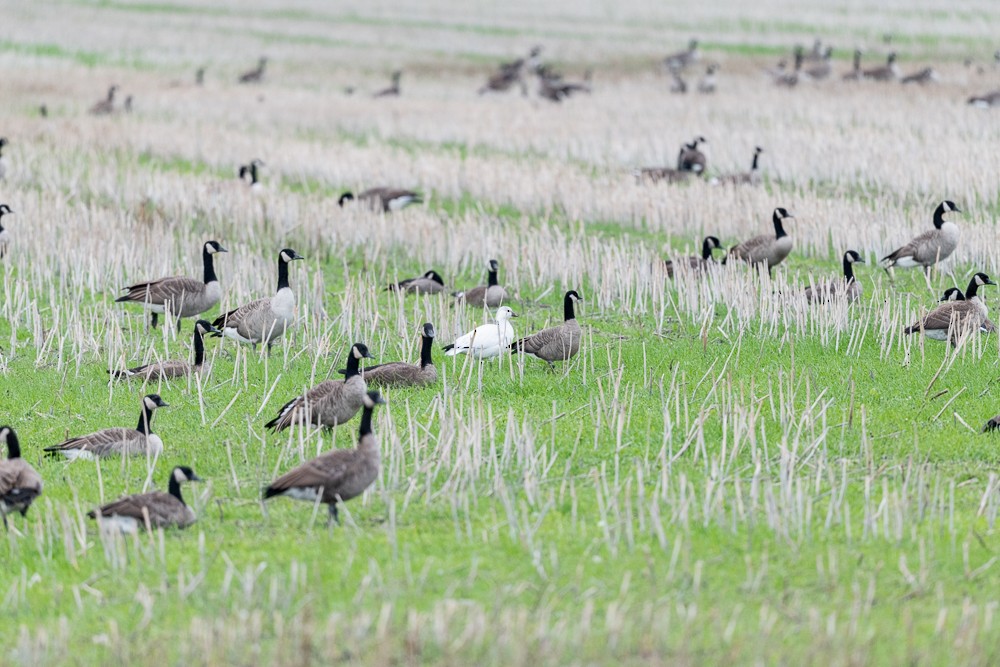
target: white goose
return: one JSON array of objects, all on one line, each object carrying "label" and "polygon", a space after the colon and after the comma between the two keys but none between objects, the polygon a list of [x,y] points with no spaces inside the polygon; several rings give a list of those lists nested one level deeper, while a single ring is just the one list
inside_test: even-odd
[{"label": "white goose", "polygon": [[478,359],[487,359],[497,357],[504,351],[508,349],[515,338],[514,330],[508,319],[518,316],[509,307],[503,306],[497,312],[495,322],[479,326],[472,331],[458,338],[451,344],[444,347],[446,356],[455,356],[459,354],[469,354]]}]

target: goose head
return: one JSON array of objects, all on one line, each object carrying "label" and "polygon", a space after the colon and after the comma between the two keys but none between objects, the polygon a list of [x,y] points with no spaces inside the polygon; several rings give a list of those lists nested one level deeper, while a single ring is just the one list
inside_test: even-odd
[{"label": "goose head", "polygon": [[203,336],[209,334],[221,334],[221,331],[212,326],[212,324],[206,320],[197,320],[195,324],[195,330]]},{"label": "goose head", "polygon": [[508,319],[517,317],[517,315],[510,307],[504,306],[497,310],[496,318],[497,322],[506,322]]},{"label": "goose head", "polygon": [[355,359],[359,360],[363,358],[373,358],[368,349],[366,345],[362,343],[355,343],[351,349],[351,354]]},{"label": "goose head", "polygon": [[178,466],[173,469],[172,474],[173,479],[178,483],[201,481],[203,480],[188,466]]},{"label": "goose head", "polygon": [[217,241],[212,241],[206,242],[204,248],[204,252],[209,254],[224,253],[229,252],[222,246]]},{"label": "goose head", "polygon": [[430,323],[425,323],[422,328],[423,336],[429,338],[433,338],[437,335],[433,325]]},{"label": "goose head", "polygon": [[159,408],[164,407],[169,407],[169,404],[165,403],[158,394],[149,394],[143,398],[143,404],[145,408],[151,411],[154,411]]},{"label": "goose head", "polygon": [[364,407],[371,409],[376,405],[383,405],[387,403],[378,391],[368,391],[362,400],[363,400]]},{"label": "goose head", "polygon": [[287,248],[280,251],[279,256],[279,261],[286,264],[292,261],[299,260],[304,260],[305,258],[297,253],[294,249]]}]

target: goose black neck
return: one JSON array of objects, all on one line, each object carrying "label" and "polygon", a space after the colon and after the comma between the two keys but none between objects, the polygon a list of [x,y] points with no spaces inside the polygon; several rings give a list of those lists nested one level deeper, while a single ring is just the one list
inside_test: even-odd
[{"label": "goose black neck", "polygon": [[[713,247],[708,238],[703,241],[702,255],[702,259],[706,260],[710,260],[712,257],[712,253]],[[572,306],[567,298],[566,304],[569,306]]]},{"label": "goose black neck", "polygon": [[488,273],[488,286],[490,287],[498,285],[498,270],[494,269],[490,269]]},{"label": "goose black neck", "polygon": [[780,239],[781,238],[787,236],[787,234],[783,227],[782,219],[777,212],[773,217],[773,222],[775,233],[776,238]]},{"label": "goose black neck", "polygon": [[360,374],[359,365],[360,367],[360,360],[355,355],[353,347],[348,357],[345,375],[345,381]]},{"label": "goose black neck", "polygon": [[846,256],[843,260],[843,267],[844,275],[846,282],[850,283],[855,280],[853,269],[853,264]]},{"label": "goose black neck", "polygon": [[759,151],[754,153],[752,162],[751,171],[756,172],[758,169],[758,162],[760,153]]},{"label": "goose black neck", "polygon": [[251,185],[258,184],[258,179],[257,166],[255,163],[251,163],[250,165]]},{"label": "goose black neck", "polygon": [[364,436],[372,434],[372,422],[373,408],[365,406],[362,413],[359,431],[359,439],[364,437]]},{"label": "goose black neck", "polygon": [[19,442],[17,437],[13,430],[9,430],[7,437],[8,459],[15,459],[20,458],[21,454],[20,449]]},{"label": "goose black neck", "polygon": [[[564,320],[569,321],[575,319],[574,305],[573,298],[568,295],[564,297]],[[707,248],[707,241],[706,246]]]},{"label": "goose black neck", "polygon": [[185,505],[186,504],[181,494],[181,487],[180,483],[173,474],[171,474],[169,483],[168,488],[169,493],[174,497],[180,502]]},{"label": "goose black neck", "polygon": [[195,366],[200,367],[204,361],[205,351],[203,337],[196,324],[194,335]]},{"label": "goose black neck", "polygon": [[152,433],[151,427],[154,410],[144,404],[142,412],[139,419],[138,425],[136,430],[148,436]]},{"label": "goose black neck", "polygon": [[421,368],[428,366],[433,364],[432,354],[433,338],[426,335],[422,337],[421,358]]},{"label": "goose black neck", "polygon": [[936,229],[941,229],[945,221],[943,217],[945,211],[944,210],[943,206],[940,206],[935,210],[933,223]]},{"label": "goose black neck", "polygon": [[969,286],[965,293],[966,300],[970,300],[977,297],[978,285],[975,277],[969,282]]},{"label": "goose black neck", "polygon": [[288,263],[279,257],[278,264],[278,278],[277,291],[290,287],[288,276]]},{"label": "goose black neck", "polygon": [[218,280],[214,269],[214,263],[213,254],[209,252],[207,246],[203,250],[203,259],[204,283],[207,284]]}]

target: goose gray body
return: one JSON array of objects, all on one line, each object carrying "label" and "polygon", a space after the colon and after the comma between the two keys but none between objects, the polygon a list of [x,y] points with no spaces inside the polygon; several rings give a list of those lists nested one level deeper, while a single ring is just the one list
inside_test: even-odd
[{"label": "goose gray body", "polygon": [[978,288],[987,285],[995,285],[985,273],[977,273],[971,280],[964,299],[944,302],[918,321],[903,330],[906,335],[923,332],[926,337],[936,340],[949,341],[956,346],[962,336],[973,331],[982,331],[984,325],[988,320],[988,309],[978,296]]},{"label": "goose gray body", "polygon": [[790,253],[794,245],[792,238],[785,232],[782,221],[794,218],[786,209],[778,207],[774,212],[772,217],[775,233],[754,237],[730,249],[727,257],[747,262],[753,265],[766,264],[770,273],[773,267],[781,263]]},{"label": "goose gray body", "polygon": [[559,325],[547,328],[514,342],[509,346],[512,352],[526,354],[547,362],[551,366],[554,361],[566,361],[572,358],[578,353],[582,338],[582,330],[575,316],[574,304],[581,299],[578,293],[574,290],[569,290],[564,297],[564,321]]},{"label": "goose gray body", "polygon": [[244,84],[260,83],[263,79],[267,63],[267,57],[261,57],[256,68],[245,72],[239,76],[238,82]]},{"label": "goose gray body", "polygon": [[637,170],[633,173],[639,183],[644,181],[652,183],[662,182],[669,183],[676,183],[685,182],[699,176],[698,172],[689,171],[684,171],[677,169],[665,167],[648,167]]},{"label": "goose gray body", "polygon": [[118,529],[124,532],[135,533],[140,528],[148,527],[150,529],[175,527],[184,528],[196,522],[196,516],[191,508],[186,505],[181,494],[180,483],[201,480],[188,466],[178,466],[172,470],[168,492],[157,491],[126,496],[89,512],[88,517],[97,520],[103,529]]},{"label": "goose gray body", "polygon": [[938,262],[946,259],[956,250],[961,232],[955,223],[944,220],[944,214],[951,212],[961,212],[952,201],[945,200],[935,209],[933,221],[935,228],[917,236],[900,248],[881,259],[886,263],[886,268],[897,267],[907,268],[920,266],[926,269]]},{"label": "goose gray body", "polygon": [[278,495],[313,503],[318,502],[328,504],[330,520],[338,520],[337,502],[345,502],[362,494],[378,477],[380,470],[380,453],[378,443],[372,431],[372,415],[375,405],[385,403],[376,391],[365,393],[357,447],[349,450],[335,450],[321,455],[289,471],[270,484],[263,492],[264,501]]},{"label": "goose gray body", "polygon": [[296,300],[294,292],[289,285],[288,274],[288,264],[292,261],[305,259],[295,251],[287,248],[278,253],[278,283],[275,295],[255,300],[226,313],[217,318],[212,324],[222,335],[244,343],[249,343],[255,346],[263,341],[269,348],[294,324]]},{"label": "goose gray body", "polygon": [[712,261],[712,250],[722,247],[718,238],[714,236],[707,236],[703,241],[702,256],[694,256],[684,257],[666,261],[665,266],[669,277],[673,278],[675,274],[675,267],[679,265],[685,267],[691,271],[701,271],[708,267]]},{"label": "goose gray body", "polygon": [[217,241],[208,241],[203,246],[203,277],[201,281],[192,278],[176,276],[163,278],[153,281],[133,284],[125,288],[126,294],[116,299],[116,302],[142,303],[151,313],[151,326],[156,328],[159,313],[169,313],[179,318],[196,316],[216,306],[221,299],[222,293],[221,287],[215,272],[213,259],[215,254],[227,252]]},{"label": "goose gray body", "polygon": [[120,427],[106,429],[90,434],[73,438],[54,446],[45,448],[45,452],[54,455],[61,455],[71,460],[80,459],[89,460],[114,456],[143,456],[156,457],[163,451],[163,443],[159,436],[151,431],[153,413],[158,408],[167,406],[157,394],[150,394],[143,398],[139,424],[135,429]]},{"label": "goose gray body", "polygon": [[686,49],[671,54],[665,57],[663,61],[664,66],[671,71],[683,69],[693,64],[699,60],[700,56],[698,49],[698,40],[692,39]]},{"label": "goose gray body", "polygon": [[498,261],[492,258],[488,264],[488,284],[484,286],[478,286],[466,291],[453,292],[452,294],[458,301],[466,303],[471,306],[495,308],[504,304],[509,298],[505,288],[498,284]]},{"label": "goose gray body", "polygon": [[375,210],[379,210],[386,213],[400,210],[410,205],[424,202],[421,195],[415,191],[388,187],[374,187],[366,190],[355,196],[352,192],[343,193],[337,202],[341,207],[349,200],[355,199]]},{"label": "goose gray body", "polygon": [[975,107],[980,108],[1000,107],[1000,90],[996,90],[985,94],[970,97],[967,101],[968,104]]},{"label": "goose gray body", "polygon": [[704,153],[699,149],[699,145],[708,142],[704,137],[698,135],[691,143],[683,145],[679,152],[677,162],[677,170],[684,172],[692,172],[698,174],[703,173],[707,167],[707,159]]},{"label": "goose gray body", "polygon": [[390,285],[387,289],[389,291],[404,291],[405,293],[422,294],[438,294],[446,290],[442,277],[435,270],[430,270],[422,276],[414,278],[406,279]]},{"label": "goose gray body", "polygon": [[24,516],[33,502],[42,492],[42,479],[35,469],[21,457],[20,445],[15,431],[9,426],[0,427],[0,444],[6,444],[8,452],[7,459],[0,461],[0,510],[5,526],[7,525],[7,515],[16,512]]},{"label": "goose gray body", "polygon": [[929,83],[932,83],[938,80],[938,76],[935,70],[931,67],[927,67],[900,79],[902,84],[912,84],[925,85]]},{"label": "goose gray body", "polygon": [[[404,362],[390,362],[366,367],[360,371],[365,383],[370,386],[383,387],[424,386],[435,383],[438,377],[437,371],[434,365],[432,355],[433,341],[436,335],[434,328],[430,323],[425,323],[423,327],[420,362],[416,364]],[[340,373],[346,375],[347,370],[341,370]]]},{"label": "goose gray body", "polygon": [[843,257],[843,277],[829,282],[817,284],[806,288],[805,295],[808,302],[813,303],[824,303],[843,295],[848,302],[853,302],[861,298],[863,291],[862,285],[854,277],[853,266],[857,263],[865,263],[859,254],[852,250],[848,250]]},{"label": "goose gray body", "polygon": [[118,89],[118,85],[112,85],[109,89],[106,97],[95,104],[88,110],[91,115],[108,115],[114,113],[114,101],[115,95]]},{"label": "goose gray body", "polygon": [[738,185],[759,184],[761,180],[759,169],[759,160],[760,154],[765,151],[761,147],[756,146],[752,158],[751,166],[748,172],[723,175],[717,179],[719,184]]},{"label": "goose gray body", "polygon": [[166,360],[132,368],[122,371],[109,371],[111,375],[117,379],[141,378],[145,381],[151,381],[161,379],[169,379],[187,376],[193,372],[201,372],[204,362],[204,346],[203,335],[210,333],[221,333],[205,320],[199,320],[194,327],[193,347],[195,354],[194,364],[191,364],[184,360]]},{"label": "goose gray body", "polygon": [[888,55],[886,65],[866,70],[863,73],[863,78],[881,82],[887,82],[899,79],[899,69],[896,63],[896,53],[893,52]]},{"label": "goose gray body", "polygon": [[275,431],[281,431],[299,423],[305,423],[332,428],[345,423],[355,416],[363,405],[367,390],[366,382],[360,373],[359,361],[363,358],[372,358],[366,346],[360,342],[351,347],[344,379],[324,381],[283,405],[277,416],[264,426]]}]

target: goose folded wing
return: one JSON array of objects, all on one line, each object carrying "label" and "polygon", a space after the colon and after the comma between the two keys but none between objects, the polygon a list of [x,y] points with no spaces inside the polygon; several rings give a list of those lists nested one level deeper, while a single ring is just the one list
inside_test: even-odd
[{"label": "goose folded wing", "polygon": [[737,258],[745,259],[749,259],[758,251],[762,250],[770,243],[774,240],[774,236],[766,236],[762,235],[750,239],[733,247],[729,253]]},{"label": "goose folded wing", "polygon": [[125,497],[102,506],[99,510],[92,511],[87,515],[93,518],[99,512],[102,517],[122,516],[132,518],[144,523],[147,515],[151,527],[158,527],[165,526],[178,521],[186,514],[184,505],[170,494],[158,491],[144,494],[139,494]]},{"label": "goose folded wing", "polygon": [[[301,419],[302,410],[307,410],[313,414],[320,409],[323,402],[329,400],[336,400],[344,391],[344,381],[327,380],[310,389],[304,394],[296,397],[284,405],[276,418],[266,424],[267,427],[271,427],[279,431],[289,427]],[[315,424],[315,417],[311,416],[311,421]]]},{"label": "goose folded wing", "polygon": [[5,460],[0,467],[0,500],[10,503],[24,501],[39,494],[41,490],[41,480],[37,473],[26,463],[22,459]]},{"label": "goose folded wing", "polygon": [[242,334],[249,330],[257,319],[262,319],[270,312],[270,298],[262,298],[250,302],[220,316],[212,323],[214,327],[220,329],[227,327],[235,328]]},{"label": "goose folded wing", "polygon": [[136,446],[146,439],[138,430],[121,427],[116,427],[103,430],[91,434],[70,439],[58,445],[46,448],[45,452],[59,452],[69,450],[84,450],[90,452],[97,457],[101,457],[117,453],[126,450],[131,446]]},{"label": "goose folded wing", "polygon": [[336,450],[317,457],[289,471],[270,484],[265,493],[265,497],[279,495],[291,489],[302,488],[320,488],[333,490],[340,487],[351,468],[353,450]]}]

